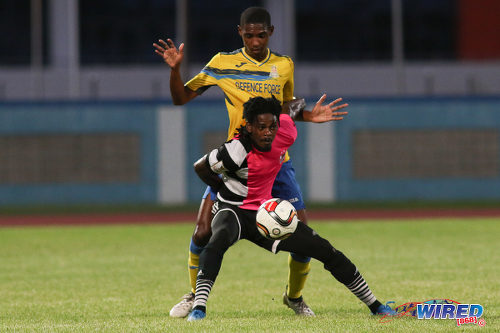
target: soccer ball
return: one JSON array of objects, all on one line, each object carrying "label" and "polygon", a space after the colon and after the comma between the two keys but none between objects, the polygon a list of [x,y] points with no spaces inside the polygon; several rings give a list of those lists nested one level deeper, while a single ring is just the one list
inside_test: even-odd
[{"label": "soccer ball", "polygon": [[282,240],[288,237],[295,232],[298,222],[297,212],[294,207],[289,201],[277,198],[273,198],[263,203],[258,209],[256,217],[256,223],[258,231],[266,238],[274,240]]}]

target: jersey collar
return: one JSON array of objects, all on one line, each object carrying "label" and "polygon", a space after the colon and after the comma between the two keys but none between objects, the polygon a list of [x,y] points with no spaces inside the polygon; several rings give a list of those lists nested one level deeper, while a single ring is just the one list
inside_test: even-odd
[{"label": "jersey collar", "polygon": [[247,54],[245,51],[245,49],[244,47],[240,49],[242,53],[245,58],[254,64],[258,66],[261,66],[267,62],[270,58],[271,54],[271,52],[269,48],[267,50],[267,55],[263,61],[262,62],[258,62]]}]

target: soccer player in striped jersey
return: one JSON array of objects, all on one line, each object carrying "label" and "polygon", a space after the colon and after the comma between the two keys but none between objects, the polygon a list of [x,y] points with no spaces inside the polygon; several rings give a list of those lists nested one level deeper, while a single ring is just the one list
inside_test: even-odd
[{"label": "soccer player in striped jersey", "polygon": [[282,108],[278,100],[274,98],[255,97],[245,103],[243,114],[247,123],[238,129],[237,136],[220,147],[211,151],[195,163],[195,171],[205,183],[218,191],[217,201],[214,205],[216,213],[212,221],[212,236],[200,255],[199,273],[197,277],[195,298],[193,311],[189,314],[188,321],[193,321],[205,318],[208,297],[219,272],[225,252],[240,239],[246,239],[271,252],[288,251],[319,260],[332,275],[368,306],[372,313],[381,315],[394,314],[393,310],[387,305],[381,304],[375,297],[357,268],[343,253],[332,246],[329,241],[321,237],[312,229],[303,223],[299,223],[295,232],[284,240],[271,240],[264,237],[258,232],[256,225],[256,212],[261,204],[272,197],[272,188],[274,180],[280,169],[286,151],[294,142],[297,136],[297,130],[287,107]]},{"label": "soccer player in striped jersey", "polygon": [[[290,58],[271,51],[267,46],[270,37],[274,30],[269,13],[265,9],[251,6],[242,13],[238,32],[242,39],[244,46],[236,51],[227,53],[223,52],[216,54],[200,72],[184,85],[180,73],[183,56],[184,43],[177,48],[170,38],[153,44],[157,52],[170,67],[170,89],[174,104],[183,105],[201,94],[210,87],[217,86],[224,92],[229,119],[228,140],[236,134],[236,130],[244,123],[242,112],[244,103],[250,98],[275,96],[281,103],[294,100],[294,64]],[[184,296],[182,301],[174,306],[169,313],[173,317],[186,317],[193,306],[196,278],[198,271],[199,255],[209,239],[211,232],[210,222],[212,218],[211,210],[216,194],[209,186],[202,199],[195,228],[189,248],[188,267],[192,291]],[[292,253],[289,258],[289,273],[287,286],[284,296],[284,303],[300,315],[310,316],[315,314],[302,299],[302,292],[310,267],[310,258]],[[288,200],[295,206],[300,220],[307,225],[307,217],[300,187],[295,179],[295,173],[287,152],[281,169],[276,178],[273,189],[273,196]],[[342,119],[347,112],[337,111],[348,104],[344,104],[333,108],[333,102],[323,105],[327,95],[323,95],[311,111],[304,110],[298,116],[298,120],[313,122],[323,122]]]}]

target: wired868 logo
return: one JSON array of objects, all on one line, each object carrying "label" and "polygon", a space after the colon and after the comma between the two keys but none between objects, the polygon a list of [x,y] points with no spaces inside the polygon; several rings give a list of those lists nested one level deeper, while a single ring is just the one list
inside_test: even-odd
[{"label": "wired868 logo", "polygon": [[472,323],[479,324],[478,319],[482,316],[484,311],[482,306],[478,304],[436,304],[422,303],[417,305],[417,319],[456,319],[457,326],[461,326],[463,324]]},{"label": "wired868 logo", "polygon": [[386,322],[390,321],[396,317],[408,316],[415,317],[418,319],[449,319],[456,320],[457,327],[466,324],[476,324],[480,326],[485,326],[486,322],[480,318],[484,312],[483,306],[479,304],[464,304],[448,299],[434,299],[423,302],[411,302],[403,304],[395,308],[396,314],[395,316],[389,317],[384,316],[381,320],[381,322]]}]

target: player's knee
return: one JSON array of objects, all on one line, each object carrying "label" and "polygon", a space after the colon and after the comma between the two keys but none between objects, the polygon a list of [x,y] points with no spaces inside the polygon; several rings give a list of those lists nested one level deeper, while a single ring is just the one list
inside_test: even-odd
[{"label": "player's knee", "polygon": [[211,251],[221,257],[233,243],[233,236],[230,229],[219,228],[214,231],[210,240],[205,248],[207,251]]},{"label": "player's knee", "polygon": [[235,216],[233,212],[228,211],[224,211],[217,214],[213,221],[212,226],[212,235],[210,239],[210,243],[217,243],[222,245],[220,246],[228,247],[238,240],[238,225],[235,221]]},{"label": "player's knee", "polygon": [[306,263],[310,262],[311,258],[311,257],[306,256],[294,253],[290,253],[290,255],[292,258],[294,260],[301,263]]},{"label": "player's knee", "polygon": [[327,261],[324,262],[324,266],[340,283],[346,284],[352,282],[352,278],[356,271],[356,267],[341,251],[335,250],[334,251]]},{"label": "player's knee", "polygon": [[229,245],[231,242],[231,238],[230,231],[226,229],[218,229],[213,235],[212,240],[220,244],[229,246]]},{"label": "player's knee", "polygon": [[207,225],[197,225],[197,226],[193,234],[192,238],[195,244],[201,247],[205,246],[208,242],[209,241],[212,234],[211,229],[212,228],[205,226]]},{"label": "player's knee", "polygon": [[211,227],[212,214],[208,206],[202,206],[203,208],[199,211],[196,227],[192,237],[194,242],[199,246],[205,246],[209,240],[212,234]]},{"label": "player's knee", "polygon": [[307,216],[306,211],[305,209],[299,209],[301,210],[297,210],[297,216],[299,220],[303,223],[307,225],[308,224],[308,220]]}]

